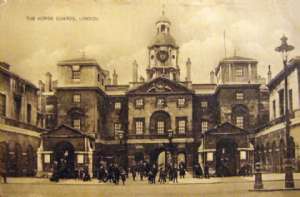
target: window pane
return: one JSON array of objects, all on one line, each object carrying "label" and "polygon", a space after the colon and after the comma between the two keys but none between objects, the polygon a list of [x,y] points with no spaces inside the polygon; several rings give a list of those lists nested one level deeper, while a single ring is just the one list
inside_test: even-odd
[{"label": "window pane", "polygon": [[201,128],[202,132],[206,132],[208,129],[208,122],[206,121],[202,121],[201,126]]},{"label": "window pane", "polygon": [[73,127],[77,129],[80,129],[80,123],[81,123],[80,119],[74,119],[73,122]]},{"label": "window pane", "polygon": [[236,126],[240,128],[244,128],[244,117],[242,116],[237,116],[236,119]]},{"label": "window pane", "polygon": [[239,100],[243,100],[244,98],[244,94],[242,93],[236,93],[236,99]]},{"label": "window pane", "polygon": [[73,102],[76,103],[80,103],[81,99],[81,95],[75,94],[77,95],[73,95]]},{"label": "window pane", "polygon": [[184,106],[185,104],[185,99],[184,98],[180,98],[179,100],[178,98],[178,106]]},{"label": "window pane", "polygon": [[80,79],[80,71],[72,71],[72,79]]},{"label": "window pane", "polygon": [[158,121],[157,124],[157,133],[160,134],[164,134],[165,128],[165,122],[163,121]]},{"label": "window pane", "polygon": [[143,134],[144,128],[144,122],[142,121],[137,121],[135,122],[136,126],[135,124],[136,130],[136,134]]},{"label": "window pane", "polygon": [[178,130],[179,134],[184,134],[186,129],[186,120],[179,120],[178,123]]},{"label": "window pane", "polygon": [[201,108],[207,108],[208,106],[208,102],[206,101],[201,101]]},{"label": "window pane", "polygon": [[115,106],[114,104],[115,109],[121,109],[121,103],[119,102],[115,102]]}]

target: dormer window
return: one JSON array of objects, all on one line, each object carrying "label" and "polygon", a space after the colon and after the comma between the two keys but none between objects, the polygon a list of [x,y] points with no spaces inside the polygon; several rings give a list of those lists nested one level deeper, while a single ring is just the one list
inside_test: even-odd
[{"label": "dormer window", "polygon": [[121,108],[121,102],[115,102],[114,105],[114,109],[116,110],[120,110]]}]

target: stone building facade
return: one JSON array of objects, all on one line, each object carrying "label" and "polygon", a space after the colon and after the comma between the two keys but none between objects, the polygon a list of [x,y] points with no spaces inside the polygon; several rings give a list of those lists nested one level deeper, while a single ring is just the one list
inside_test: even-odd
[{"label": "stone building facade", "polygon": [[0,61],[0,168],[6,169],[7,175],[10,176],[32,176],[36,174],[37,167],[36,169],[37,158],[36,154],[40,141],[40,133],[44,130],[37,126],[38,118],[37,114],[38,108],[38,89],[35,85],[12,72],[10,70],[11,65]]},{"label": "stone building facade", "polygon": [[[118,85],[118,75],[115,70],[111,79],[108,72],[102,68],[96,61],[85,57],[58,62],[58,81],[53,93],[55,102],[52,124],[56,126],[43,135],[39,153],[38,169],[42,173],[49,172],[54,161],[66,156],[71,168],[75,171],[84,165],[88,166],[91,172],[95,173],[100,161],[111,162],[116,162],[123,166],[128,167],[141,161],[146,161],[160,165],[165,165],[169,163],[185,162],[189,171],[197,163],[202,165],[208,164],[212,172],[219,176],[221,172],[227,171],[227,175],[236,175],[244,165],[249,164],[253,161],[253,147],[251,142],[256,128],[263,122],[263,118],[268,117],[268,111],[265,107],[268,99],[268,93],[257,77],[257,61],[253,59],[235,56],[221,60],[215,71],[211,71],[211,84],[193,84],[191,77],[192,60],[188,59],[185,64],[187,72],[185,79],[181,81],[179,59],[179,47],[171,34],[171,21],[163,15],[155,24],[156,34],[148,47],[148,64],[146,68],[146,78],[139,76],[137,62],[133,61],[132,80],[128,85]],[[217,83],[213,82],[216,75]]]},{"label": "stone building facade", "polygon": [[284,84],[284,79],[287,74],[288,80],[288,106],[290,114],[290,128],[292,155],[294,162],[294,167],[298,172],[300,169],[300,154],[299,150],[300,140],[300,115],[299,111],[300,105],[299,89],[300,79],[300,57],[295,57],[288,62],[288,66],[286,74],[283,70],[277,74],[274,78],[270,78],[268,85],[270,93],[269,100],[270,121],[257,131],[255,138],[256,140],[257,159],[262,165],[262,169],[268,172],[284,172],[284,161],[286,157],[286,142],[287,142],[285,134],[285,113]]}]

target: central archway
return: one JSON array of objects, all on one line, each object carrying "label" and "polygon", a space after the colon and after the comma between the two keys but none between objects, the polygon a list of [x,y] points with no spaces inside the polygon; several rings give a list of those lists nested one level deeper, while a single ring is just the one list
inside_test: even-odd
[{"label": "central archway", "polygon": [[74,168],[74,156],[75,158],[74,152],[74,148],[72,144],[68,142],[61,142],[57,144],[56,143],[54,154],[54,161],[57,161],[58,165],[59,174],[60,178],[73,178],[75,177]]},{"label": "central archway", "polygon": [[218,141],[216,148],[216,170],[217,176],[234,176],[236,175],[237,167],[236,152],[237,154],[237,145],[235,141],[231,139],[222,139]]}]

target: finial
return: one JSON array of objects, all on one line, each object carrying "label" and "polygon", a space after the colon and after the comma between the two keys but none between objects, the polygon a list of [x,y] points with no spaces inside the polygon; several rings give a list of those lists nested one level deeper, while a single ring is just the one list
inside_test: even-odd
[{"label": "finial", "polygon": [[163,4],[162,7],[162,16],[166,15],[165,14],[165,4]]}]

